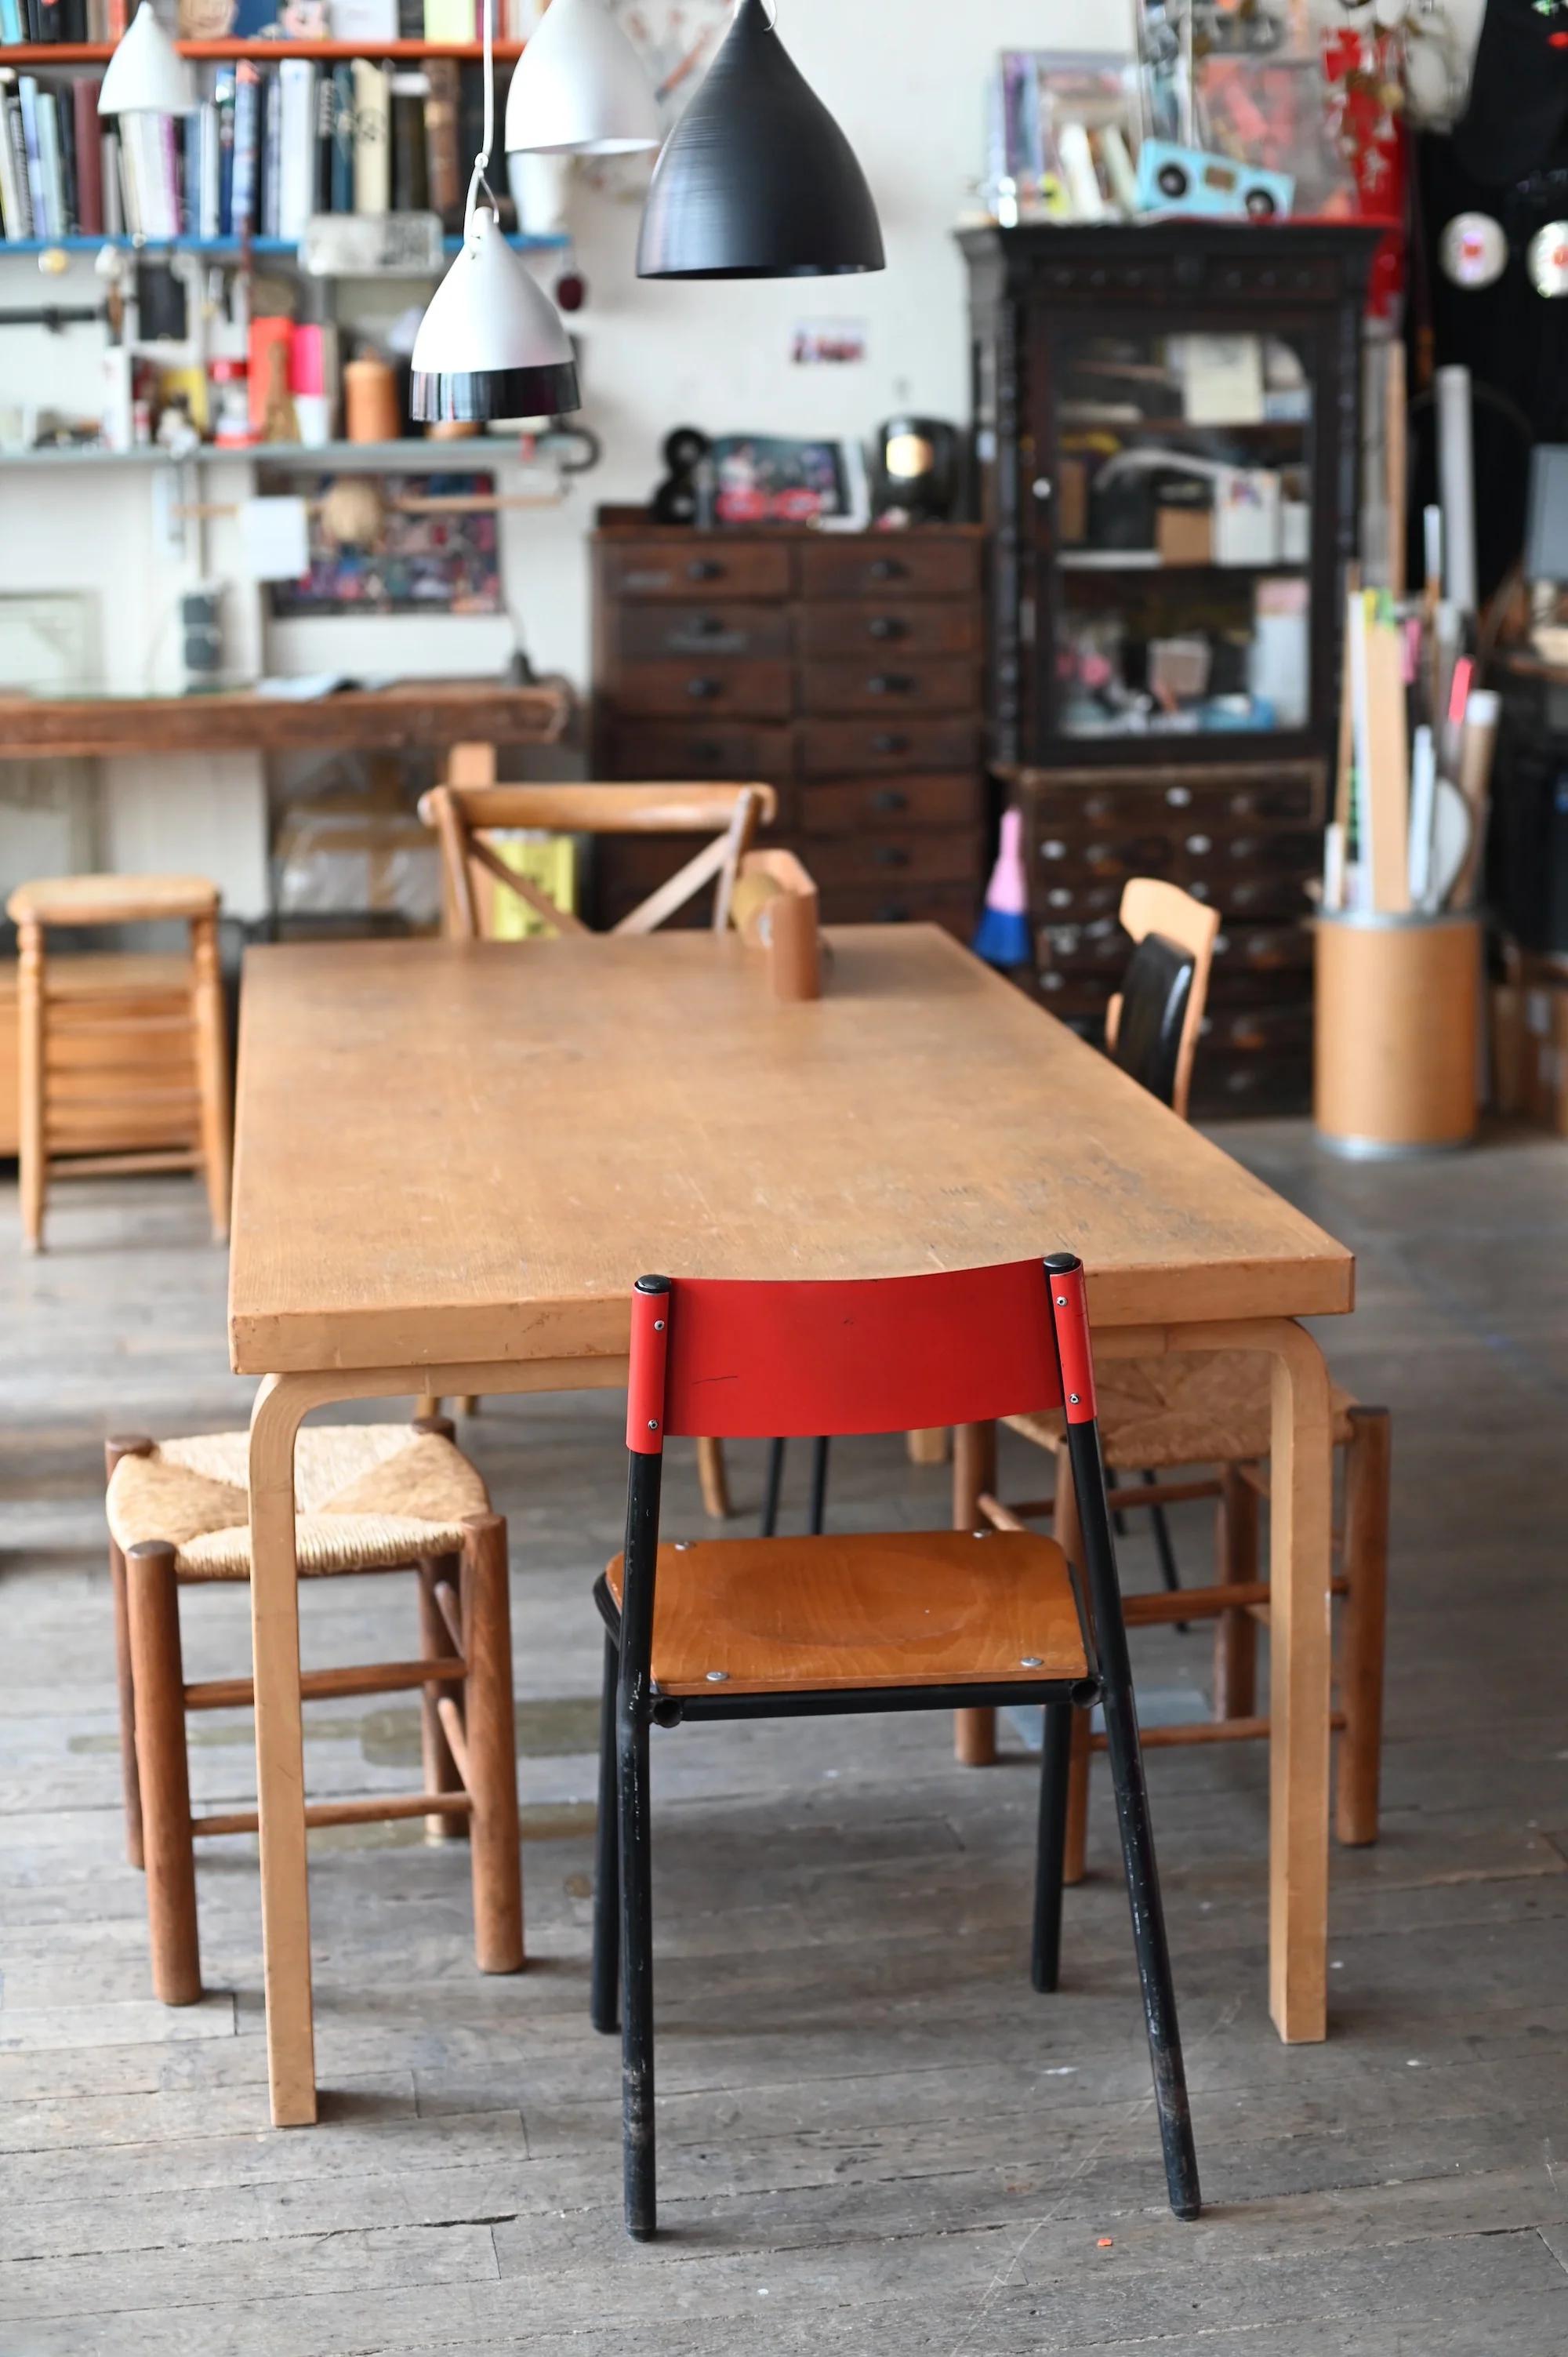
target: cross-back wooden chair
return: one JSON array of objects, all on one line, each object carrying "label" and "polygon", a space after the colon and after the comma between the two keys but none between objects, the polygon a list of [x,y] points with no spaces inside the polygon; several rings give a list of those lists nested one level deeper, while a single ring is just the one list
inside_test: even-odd
[{"label": "cross-back wooden chair", "polygon": [[[1147,1729],[1146,1746],[1267,1737],[1270,1719],[1257,1710],[1257,1632],[1268,1624],[1268,1580],[1260,1577],[1259,1506],[1268,1494],[1270,1374],[1262,1355],[1217,1351],[1112,1361],[1101,1386],[1101,1428],[1115,1512],[1149,1509],[1164,1589],[1125,1597],[1127,1626],[1217,1621],[1211,1723]],[[1344,1457],[1343,1511],[1332,1593],[1342,1599],[1338,1699],[1330,1725],[1341,1734],[1336,1827],[1342,1845],[1371,1844],[1378,1835],[1391,1440],[1388,1410],[1359,1405],[1338,1385],[1332,1390],[1332,1437]],[[1107,1049],[1124,1071],[1184,1117],[1219,920],[1217,912],[1162,880],[1132,879],[1123,893],[1121,920],[1136,945],[1122,988],[1108,1010]],[[1060,1415],[1008,1417],[1008,1427],[1055,1456],[1054,1497],[1006,1506],[996,1496],[993,1440],[960,1451],[955,1469],[955,1517],[1010,1532],[1053,1515],[1056,1534],[1071,1556],[1078,1544],[1072,1469]],[[1164,1512],[1167,1505],[1208,1498],[1217,1501],[1216,1585],[1182,1588]],[[1074,1727],[1066,1878],[1077,1882],[1084,1871],[1090,1749],[1104,1747],[1085,1722]],[[961,1718],[960,1754],[980,1763],[994,1755],[993,1715],[976,1713]]]},{"label": "cross-back wooden chair", "polygon": [[593,929],[504,860],[489,838],[510,830],[537,830],[564,834],[703,835],[703,846],[609,931],[616,935],[645,935],[668,922],[710,884],[714,888],[713,930],[725,931],[740,865],[760,826],[772,822],[777,805],[773,788],[764,783],[588,783],[515,785],[474,780],[490,748],[455,748],[447,780],[422,797],[419,814],[438,836],[442,854],[447,931],[456,938],[479,939],[485,934],[498,888],[510,894],[558,933],[586,934]]},{"label": "cross-back wooden chair", "polygon": [[[1063,1254],[997,1266],[880,1280],[773,1283],[641,1277],[633,1292],[628,1405],[628,1488],[625,1545],[594,1591],[606,1631],[591,2005],[596,2028],[622,2030],[626,2223],[639,2240],[656,2232],[650,1781],[650,1729],[684,1721],[948,1708],[956,1701],[1037,1700],[1047,1717],[1037,1836],[1032,1981],[1041,1992],[1057,1987],[1069,1724],[1100,1701],[1107,1728],[1169,2198],[1178,2217],[1199,2214],[1199,2188],[1110,1521],[1100,1459],[1090,1345],[1081,1263]],[[1031,1533],[1002,1538],[982,1531],[660,1544],[661,1457],[666,1437],[850,1434],[969,1424],[1025,1407],[1064,1412],[1079,1499],[1086,1599],[1058,1544]]]}]

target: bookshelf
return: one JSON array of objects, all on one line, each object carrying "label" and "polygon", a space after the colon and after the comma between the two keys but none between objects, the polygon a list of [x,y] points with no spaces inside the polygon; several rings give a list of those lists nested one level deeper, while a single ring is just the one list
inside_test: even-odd
[{"label": "bookshelf", "polygon": [[0,450],[0,469],[89,466],[157,468],[237,462],[299,469],[391,468],[446,474],[549,464],[554,437],[543,434],[528,451],[517,436],[477,436],[453,440],[411,437],[379,443],[330,442],[326,444],[274,443],[233,446],[204,443],[181,455],[146,445],[116,451],[97,447],[49,447],[23,450]]},{"label": "bookshelf", "polygon": [[[298,252],[296,241],[254,235],[246,242],[233,236],[205,239],[198,237],[92,233],[0,241],[0,260],[58,252],[95,255],[105,248],[141,253],[177,253],[239,261],[246,251],[259,258],[293,258]],[[536,235],[510,232],[506,242],[516,251],[562,251],[571,242],[565,234]],[[462,243],[461,237],[451,235],[443,240],[446,254],[455,256]]]}]

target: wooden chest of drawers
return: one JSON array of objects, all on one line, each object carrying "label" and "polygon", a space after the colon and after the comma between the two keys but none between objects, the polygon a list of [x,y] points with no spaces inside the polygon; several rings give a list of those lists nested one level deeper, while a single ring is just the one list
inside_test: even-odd
[{"label": "wooden chest of drawers", "polygon": [[1197,1115],[1297,1109],[1310,1089],[1312,958],[1307,879],[1319,872],[1326,774],[1323,763],[1308,760],[1252,765],[1188,763],[1127,770],[1022,770],[1005,773],[1025,813],[1025,850],[1039,990],[1046,1005],[1090,1039],[1102,1039],[1106,1001],[1116,988],[1132,948],[1116,918],[1123,883],[1133,875],[1161,876],[1217,908],[1221,913],[1206,1017],[1193,1075],[1192,1110]]},{"label": "wooden chest of drawers", "polygon": [[[929,527],[895,534],[661,528],[619,511],[595,535],[594,775],[605,780],[715,778],[770,781],[780,796],[776,837],[799,854],[819,884],[826,922],[929,920],[968,937],[983,888],[984,798],[981,759],[982,628],[980,533],[972,526]],[[595,921],[611,924],[689,854],[690,845],[645,839],[597,846],[593,888]]]}]

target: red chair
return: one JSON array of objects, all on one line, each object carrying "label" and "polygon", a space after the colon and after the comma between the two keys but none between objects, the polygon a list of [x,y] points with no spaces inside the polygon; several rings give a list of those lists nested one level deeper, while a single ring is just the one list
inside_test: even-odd
[{"label": "red chair", "polygon": [[[1064,1254],[1001,1266],[877,1281],[757,1283],[642,1277],[634,1288],[627,1436],[629,1457],[626,1546],[594,1591],[606,1630],[591,2018],[603,2032],[622,2027],[626,2222],[638,2240],[656,2232],[649,1729],[696,1719],[876,1712],[1036,1701],[1047,1709],[1033,1930],[1033,1986],[1057,1986],[1071,1712],[1103,1703],[1171,2206],[1184,2219],[1200,2213],[1198,2181],[1100,1448],[1081,1263]],[[660,1544],[661,1453],[667,1436],[726,1438],[859,1434],[975,1423],[1048,1406],[1064,1409],[1078,1497],[1091,1617],[1060,1546],[1037,1534],[983,1532]]]}]

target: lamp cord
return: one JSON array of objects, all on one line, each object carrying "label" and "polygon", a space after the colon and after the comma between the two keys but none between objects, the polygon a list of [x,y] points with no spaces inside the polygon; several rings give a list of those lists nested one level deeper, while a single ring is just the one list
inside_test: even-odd
[{"label": "lamp cord", "polygon": [[493,52],[495,0],[481,0],[484,93],[482,145],[474,161],[465,211],[464,238],[470,236],[478,193],[482,190],[493,213],[499,220],[499,206],[486,175],[494,143],[494,68]]}]

